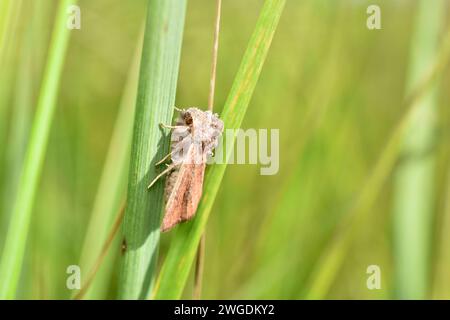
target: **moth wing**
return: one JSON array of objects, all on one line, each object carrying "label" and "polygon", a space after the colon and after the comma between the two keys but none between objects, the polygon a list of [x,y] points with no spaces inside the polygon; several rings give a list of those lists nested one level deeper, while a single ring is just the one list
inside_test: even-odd
[{"label": "moth wing", "polygon": [[184,198],[188,188],[190,176],[190,172],[191,168],[189,168],[185,165],[182,164],[177,174],[176,180],[172,188],[172,190],[168,198],[165,209],[165,212],[161,228],[161,231],[164,232],[169,230],[177,224],[182,221],[183,212],[186,210],[186,206],[184,204]]},{"label": "moth wing", "polygon": [[192,145],[189,149],[187,159],[181,166],[179,171],[171,193],[168,198],[165,210],[161,231],[164,232],[169,230],[179,223],[191,219],[195,214],[202,192],[203,178],[205,167],[205,163],[196,164],[192,161],[195,149]]},{"label": "moth wing", "polygon": [[204,162],[200,164],[192,164],[192,170],[191,168],[192,175],[191,184],[189,189],[186,195],[186,202],[187,204],[185,212],[185,216],[182,217],[183,221],[191,219],[195,214],[200,200],[202,195],[203,183],[204,174],[206,165]]}]

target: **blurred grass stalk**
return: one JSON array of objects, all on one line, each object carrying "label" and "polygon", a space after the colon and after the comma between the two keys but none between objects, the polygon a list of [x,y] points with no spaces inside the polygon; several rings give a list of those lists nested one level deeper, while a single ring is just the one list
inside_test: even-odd
[{"label": "blurred grass stalk", "polygon": [[[204,230],[216,196],[226,169],[226,164],[216,164],[208,168],[203,187],[204,192],[195,217],[192,221],[179,226],[163,265],[154,293],[154,299],[177,299],[181,297],[184,288],[192,265],[195,258],[198,245]],[[240,128],[252,95],[260,74],[286,0],[266,0],[262,8],[256,25],[248,45],[222,113],[221,118],[225,124],[225,129],[235,129]],[[236,137],[234,135],[232,143],[226,141],[226,159],[228,159],[233,149],[234,142]]]},{"label": "blurred grass stalk", "polygon": [[[15,45],[21,35],[17,34],[16,22],[20,14],[20,7],[21,1],[0,1],[0,70],[3,70],[0,73],[0,145],[5,145],[6,137],[8,134],[8,126],[9,114],[14,112],[13,108],[10,108],[10,100],[12,93],[13,74],[21,72],[13,66],[15,66],[13,56]],[[0,148],[0,182],[0,192],[1,196],[0,200],[0,244],[3,244],[4,239],[6,232],[9,219],[10,205],[7,201],[11,195],[9,191],[8,179],[12,176],[11,172],[7,169],[11,155],[11,147],[8,146],[4,148]],[[13,37],[16,42],[11,41]]]},{"label": "blurred grass stalk", "polygon": [[311,299],[324,299],[333,283],[348,252],[352,242],[357,232],[366,221],[369,210],[375,201],[382,187],[395,165],[401,150],[403,138],[412,118],[416,115],[423,97],[427,94],[448,63],[450,56],[450,29],[448,29],[439,49],[433,57],[422,62],[426,63],[426,70],[422,70],[421,77],[417,81],[404,100],[405,108],[405,114],[394,129],[373,170],[350,211],[342,220],[317,263],[311,275],[306,291],[302,298]]},{"label": "blurred grass stalk", "polygon": [[66,7],[77,2],[73,0],[62,0],[59,4],[49,52],[48,59],[39,96],[36,113],[32,126],[30,139],[27,148],[17,193],[14,202],[12,214],[3,252],[0,263],[0,299],[11,299],[15,297],[17,285],[20,277],[31,217],[32,208],[44,160],[50,130],[56,105],[56,99],[59,86],[65,57],[70,35],[70,30],[66,28]]},{"label": "blurred grass stalk", "polygon": [[[437,112],[436,93],[436,84],[423,95],[417,102],[416,111],[408,124],[403,140],[401,161],[395,172],[394,189],[394,250],[395,272],[395,293],[397,299],[424,299],[428,293],[430,274],[429,276],[431,253],[431,232],[434,208],[435,140]],[[417,20],[412,38],[410,51],[409,72],[407,83],[407,93],[411,92],[428,70],[429,62],[435,57],[444,20],[445,8],[445,0],[435,0],[432,5],[429,1],[423,0],[419,2]]]},{"label": "blurred grass stalk", "polygon": [[[126,184],[129,166],[129,158],[131,147],[131,141],[139,70],[139,63],[142,52],[142,32],[141,32],[125,85],[119,108],[119,110],[104,165],[85,238],[81,254],[80,263],[81,270],[91,272],[96,264],[115,218],[119,213],[122,203],[125,199]],[[108,250],[110,251],[95,276],[94,280],[85,294],[84,299],[99,299],[106,298],[112,271],[112,264],[116,255],[116,250]],[[113,249],[118,247],[114,244]]]},{"label": "blurred grass stalk", "polygon": [[440,233],[438,250],[437,255],[436,271],[434,279],[433,299],[450,299],[450,289],[448,285],[450,282],[450,274],[447,267],[450,266],[450,252],[448,249],[448,245],[450,242],[450,167],[447,176],[447,184],[444,193],[444,204],[442,222],[439,229]]},{"label": "blurred grass stalk", "polygon": [[[0,146],[5,146],[9,129],[14,130],[9,124],[10,114],[15,112],[12,107],[13,99],[17,97],[12,94],[14,87],[14,76],[19,71],[16,67],[17,58],[15,54],[21,35],[19,31],[18,24],[19,19],[22,9],[22,0],[2,0],[0,3],[0,95]],[[10,214],[9,215],[11,205],[7,201],[11,195],[9,187],[6,181],[13,176],[7,168],[9,159],[11,153],[8,147],[0,148],[0,183],[0,213],[0,248],[4,241],[5,237]]]},{"label": "blurred grass stalk", "polygon": [[32,112],[33,84],[32,64],[33,40],[34,28],[27,28],[20,39],[19,62],[16,73],[17,75],[15,82],[13,108],[11,108],[11,123],[9,131],[8,142],[5,148],[6,152],[6,161],[5,166],[7,169],[5,173],[5,188],[3,208],[5,212],[10,212],[12,203],[10,202],[12,191],[16,190],[19,177],[28,136],[31,116]]},{"label": "blurred grass stalk", "polygon": [[18,48],[21,52],[18,56],[19,60],[15,69],[16,75],[12,106],[10,113],[10,123],[8,135],[8,142],[5,146],[4,150],[5,154],[4,174],[1,207],[2,213],[0,217],[1,226],[0,243],[2,243],[7,229],[8,213],[10,213],[12,205],[10,199],[14,199],[16,193],[26,147],[31,122],[33,97],[33,89],[35,78],[32,72],[33,60],[33,45],[35,44],[36,30],[36,19],[32,18],[28,12],[24,12],[24,17],[31,21],[31,26],[19,34],[15,34],[15,39],[19,43]]},{"label": "blurred grass stalk", "polygon": [[127,202],[123,227],[124,239],[123,237],[124,253],[122,259],[119,283],[119,299],[147,299],[151,290],[157,261],[160,233],[160,219],[163,207],[163,182],[156,183],[153,188],[147,191],[147,186],[156,174],[155,163],[168,153],[169,140],[159,126],[160,123],[171,123],[173,114],[184,24],[186,5],[186,0],[169,0],[165,1],[149,0],[145,30],[134,124],[133,138],[130,162]]},{"label": "blurred grass stalk", "polygon": [[[0,82],[0,145],[3,145],[6,137],[8,113],[8,104],[12,87],[14,70],[13,55],[13,40],[17,39],[17,26],[22,5],[22,0],[2,0],[0,3]],[[2,162],[4,152],[3,147],[0,150],[0,159]],[[0,165],[0,173],[3,169]]]}]

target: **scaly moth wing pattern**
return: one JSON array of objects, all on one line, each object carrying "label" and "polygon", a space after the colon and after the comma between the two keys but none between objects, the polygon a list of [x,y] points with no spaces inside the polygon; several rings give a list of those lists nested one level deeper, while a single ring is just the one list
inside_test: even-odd
[{"label": "scaly moth wing pattern", "polygon": [[196,164],[193,160],[195,156],[196,149],[193,143],[189,148],[189,149],[186,159],[180,166],[179,170],[175,171],[176,175],[176,180],[172,188],[167,200],[161,231],[164,232],[169,230],[179,223],[190,219],[194,216],[202,194],[203,178],[206,164],[202,163]]}]

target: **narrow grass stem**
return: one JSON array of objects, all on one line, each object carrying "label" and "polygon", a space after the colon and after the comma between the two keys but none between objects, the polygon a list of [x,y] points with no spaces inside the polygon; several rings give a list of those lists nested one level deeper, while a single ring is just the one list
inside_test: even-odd
[{"label": "narrow grass stem", "polygon": [[[212,52],[212,61],[210,83],[210,88],[208,102],[208,110],[213,111],[214,107],[215,84],[216,82],[216,74],[218,55],[219,40],[220,24],[222,0],[217,0],[217,5],[215,22],[214,35],[214,42]],[[195,274],[194,287],[194,299],[201,299],[202,281],[204,267],[205,253],[205,232],[201,237],[197,253],[196,270]]]}]

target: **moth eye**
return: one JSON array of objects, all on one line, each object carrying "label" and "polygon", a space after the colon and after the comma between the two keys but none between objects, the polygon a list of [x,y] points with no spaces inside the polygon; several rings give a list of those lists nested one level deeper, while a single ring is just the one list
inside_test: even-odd
[{"label": "moth eye", "polygon": [[188,125],[192,125],[193,121],[193,120],[190,114],[186,113],[185,118],[185,123]]}]

